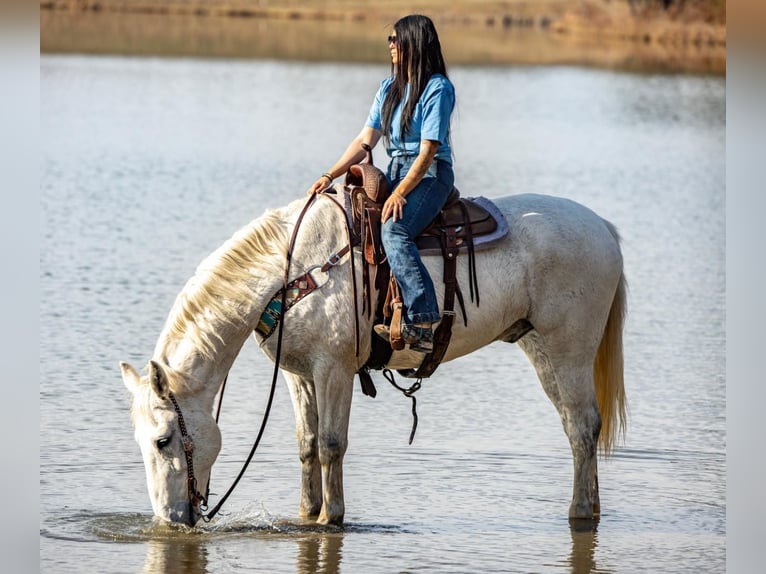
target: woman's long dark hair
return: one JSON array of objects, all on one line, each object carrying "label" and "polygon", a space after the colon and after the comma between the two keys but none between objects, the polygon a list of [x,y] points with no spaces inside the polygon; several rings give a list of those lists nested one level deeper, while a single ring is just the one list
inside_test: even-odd
[{"label": "woman's long dark hair", "polygon": [[402,140],[410,128],[415,108],[431,76],[438,73],[448,77],[437,32],[431,19],[422,15],[409,15],[398,20],[394,26],[396,37],[398,56],[398,64],[392,64],[392,72],[394,79],[382,106],[382,123],[384,138],[388,145],[394,112],[405,96],[407,83],[410,83],[410,95],[402,111],[400,130]]}]

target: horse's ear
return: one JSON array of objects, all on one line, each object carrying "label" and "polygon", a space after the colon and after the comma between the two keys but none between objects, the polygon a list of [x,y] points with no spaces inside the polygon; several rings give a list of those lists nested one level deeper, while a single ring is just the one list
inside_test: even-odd
[{"label": "horse's ear", "polygon": [[129,364],[121,361],[120,365],[123,381],[130,392],[134,394],[141,382],[141,377],[137,370]]},{"label": "horse's ear", "polygon": [[150,361],[149,376],[149,380],[152,388],[159,397],[165,399],[169,393],[169,385],[166,373],[164,369],[160,364],[153,360]]}]

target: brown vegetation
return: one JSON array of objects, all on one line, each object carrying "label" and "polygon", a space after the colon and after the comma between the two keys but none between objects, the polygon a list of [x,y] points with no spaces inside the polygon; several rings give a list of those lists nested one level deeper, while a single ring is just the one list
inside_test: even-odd
[{"label": "brown vegetation", "polygon": [[726,27],[725,0],[466,0],[446,3],[440,0],[389,0],[385,2],[358,0],[314,0],[310,2],[294,0],[40,0],[41,51],[244,57],[263,57],[371,61],[384,61],[388,52],[380,46],[394,20],[407,13],[418,12],[430,15],[438,25],[447,57],[452,63],[477,64],[497,63],[580,64],[635,69],[726,73]]}]

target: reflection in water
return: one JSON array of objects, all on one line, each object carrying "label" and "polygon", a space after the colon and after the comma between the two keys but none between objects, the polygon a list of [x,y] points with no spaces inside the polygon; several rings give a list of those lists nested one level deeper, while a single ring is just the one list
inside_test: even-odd
[{"label": "reflection in water", "polygon": [[580,519],[576,520],[570,520],[570,531],[572,542],[571,552],[569,557],[568,564],[571,568],[571,574],[589,574],[596,571],[595,552],[598,543],[597,530],[599,519],[589,520]]},{"label": "reflection in water", "polygon": [[311,574],[315,573],[328,574],[336,574],[340,571],[341,555],[341,550],[343,543],[343,533],[318,533],[297,541],[296,574]]},{"label": "reflection in water", "polygon": [[185,540],[181,538],[176,539],[154,540],[149,540],[146,559],[142,573],[147,574],[154,574],[166,572],[183,572],[187,574],[205,574],[209,572],[207,568],[207,551],[204,545],[198,540]]}]

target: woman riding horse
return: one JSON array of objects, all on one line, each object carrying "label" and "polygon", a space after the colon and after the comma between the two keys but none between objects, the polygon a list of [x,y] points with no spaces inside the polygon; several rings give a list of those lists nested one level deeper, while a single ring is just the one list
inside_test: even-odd
[{"label": "woman riding horse", "polygon": [[[403,339],[412,350],[428,353],[433,350],[433,324],[441,320],[433,283],[424,266],[415,243],[415,238],[440,212],[453,188],[454,178],[449,133],[451,115],[455,104],[455,90],[448,77],[439,39],[433,23],[427,16],[409,15],[395,22],[393,35],[388,38],[391,55],[391,75],[383,80],[373,102],[366,125],[328,172],[324,173],[309,189],[308,194],[321,193],[334,179],[363,158],[362,144],[374,147],[383,135],[390,160],[387,172],[389,187],[393,192],[385,202],[382,211],[382,239],[391,270],[400,287],[404,308],[401,330]],[[375,331],[388,339],[388,327],[379,324]]]}]

